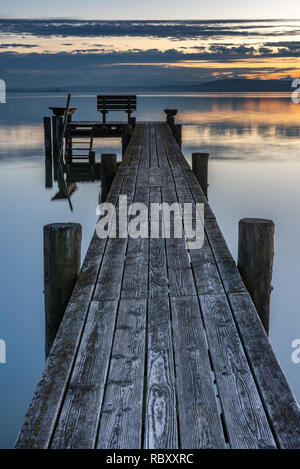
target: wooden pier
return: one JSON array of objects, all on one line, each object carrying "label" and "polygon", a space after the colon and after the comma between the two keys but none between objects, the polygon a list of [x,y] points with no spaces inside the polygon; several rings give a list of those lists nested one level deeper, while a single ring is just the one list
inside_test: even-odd
[{"label": "wooden pier", "polygon": [[119,194],[127,195],[128,202],[157,203],[205,203],[205,242],[201,249],[186,250],[184,239],[174,238],[167,239],[117,238],[99,239],[95,233],[92,239],[77,282],[46,364],[45,370],[32,401],[16,444],[16,448],[142,448],[161,449],[184,448],[188,449],[207,448],[300,448],[300,411],[276,358],[251,300],[205,196],[192,170],[182,154],[169,126],[163,123],[147,123],[136,125],[106,201],[117,206]]}]

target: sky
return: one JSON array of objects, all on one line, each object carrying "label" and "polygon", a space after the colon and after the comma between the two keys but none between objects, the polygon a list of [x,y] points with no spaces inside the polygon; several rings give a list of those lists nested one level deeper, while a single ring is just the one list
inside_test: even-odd
[{"label": "sky", "polygon": [[[97,91],[102,90],[131,90],[135,88],[155,91],[173,89],[190,90],[204,83],[220,79],[227,79],[292,80],[300,77],[300,20],[275,19],[211,20],[194,19],[188,20],[103,20],[31,18],[26,19],[2,18],[0,20],[0,79],[6,80],[7,90],[26,89],[48,90],[52,89]],[[253,7],[259,3],[255,0],[251,2],[253,11],[263,12],[266,2],[261,1],[260,11]],[[113,14],[116,2],[112,2],[112,6],[105,10],[105,15]],[[236,4],[233,0],[227,3],[227,17],[234,9],[228,7]],[[27,3],[27,15],[32,14],[33,0]],[[122,4],[118,10],[129,16],[130,11]],[[216,0],[209,2],[205,12],[207,16],[211,5],[219,5]],[[76,3],[72,11],[76,13],[76,6],[88,5],[91,1]],[[53,8],[44,12],[49,14],[57,11]],[[24,11],[20,3],[19,16]],[[225,7],[220,1],[220,12]],[[185,8],[196,16],[196,11]],[[154,12],[155,1],[150,4]],[[63,8],[67,6],[68,2],[62,2]],[[35,14],[39,13],[38,3]],[[57,9],[61,15],[64,10]],[[185,5],[194,3],[187,1]],[[133,0],[128,5],[135,4]],[[16,6],[17,1],[11,1]]]},{"label": "sky", "polygon": [[298,0],[290,0],[285,2],[276,0],[253,0],[249,2],[238,0],[179,0],[153,0],[149,1],[137,0],[84,0],[53,0],[49,2],[43,2],[39,0],[12,0],[2,3],[1,10],[1,17],[5,16],[25,18],[58,17],[72,17],[98,19],[132,19],[206,19],[253,19],[300,18],[300,5]]}]

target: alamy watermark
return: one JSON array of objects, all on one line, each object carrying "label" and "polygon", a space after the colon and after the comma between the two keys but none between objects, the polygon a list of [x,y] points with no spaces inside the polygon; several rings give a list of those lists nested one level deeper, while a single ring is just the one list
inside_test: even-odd
[{"label": "alamy watermark", "polygon": [[2,339],[0,339],[0,364],[6,364],[6,344],[4,340]]},{"label": "alamy watermark", "polygon": [[0,79],[0,104],[5,104],[6,102],[6,84],[4,80]]},{"label": "alamy watermark", "polygon": [[99,238],[103,239],[108,238],[125,238],[130,237],[134,239],[141,238],[184,238],[187,249],[201,249],[204,242],[204,203],[198,203],[194,204],[190,203],[178,204],[180,203],[150,203],[149,207],[142,203],[133,203],[128,205],[127,195],[120,195],[117,208],[112,204],[106,202],[98,205],[96,212],[100,217],[96,226],[96,232]]},{"label": "alamy watermark", "polygon": [[299,104],[300,102],[300,78],[299,78],[292,80],[292,85],[290,85],[294,88],[296,88],[295,91],[292,92],[292,98],[291,98],[293,103],[295,104]]},{"label": "alamy watermark", "polygon": [[300,339],[294,339],[291,344],[291,347],[295,350],[292,352],[291,359],[294,364],[299,364],[300,362]]}]

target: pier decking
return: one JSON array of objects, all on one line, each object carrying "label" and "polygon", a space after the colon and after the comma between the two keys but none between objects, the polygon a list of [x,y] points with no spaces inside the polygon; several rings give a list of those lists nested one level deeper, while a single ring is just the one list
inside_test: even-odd
[{"label": "pier decking", "polygon": [[93,236],[76,285],[18,439],[17,448],[252,448],[300,448],[300,411],[276,358],[211,209],[189,165],[184,158],[169,126],[160,122],[136,125],[106,201],[117,206],[119,194],[127,195],[129,202],[141,202],[147,205],[154,202],[203,202],[205,206],[205,243],[202,249],[187,251],[184,239],[135,239],[131,238],[103,239]]}]

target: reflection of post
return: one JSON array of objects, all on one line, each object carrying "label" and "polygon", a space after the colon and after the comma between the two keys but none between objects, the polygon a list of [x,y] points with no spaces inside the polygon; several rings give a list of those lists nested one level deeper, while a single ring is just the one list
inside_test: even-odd
[{"label": "reflection of post", "polygon": [[46,358],[49,353],[71,295],[72,291],[80,270],[80,261],[82,230],[81,225],[77,223],[54,223],[44,226],[44,282],[46,329],[45,346]]},{"label": "reflection of post", "polygon": [[268,335],[269,329],[270,300],[274,250],[274,224],[272,220],[246,218],[239,221],[238,265],[238,268],[246,287],[249,292],[255,306],[265,329]]},{"label": "reflection of post", "polygon": [[52,170],[52,159],[50,158],[45,158],[45,187],[47,188],[51,188],[53,187]]},{"label": "reflection of post", "polygon": [[52,154],[52,150],[51,131],[51,118],[49,117],[44,117],[43,121],[44,123],[44,132],[45,150],[45,154],[46,158],[51,158]]},{"label": "reflection of post", "polygon": [[110,190],[111,185],[117,171],[117,158],[116,154],[102,154],[101,157],[101,203],[105,202],[106,199]]}]

